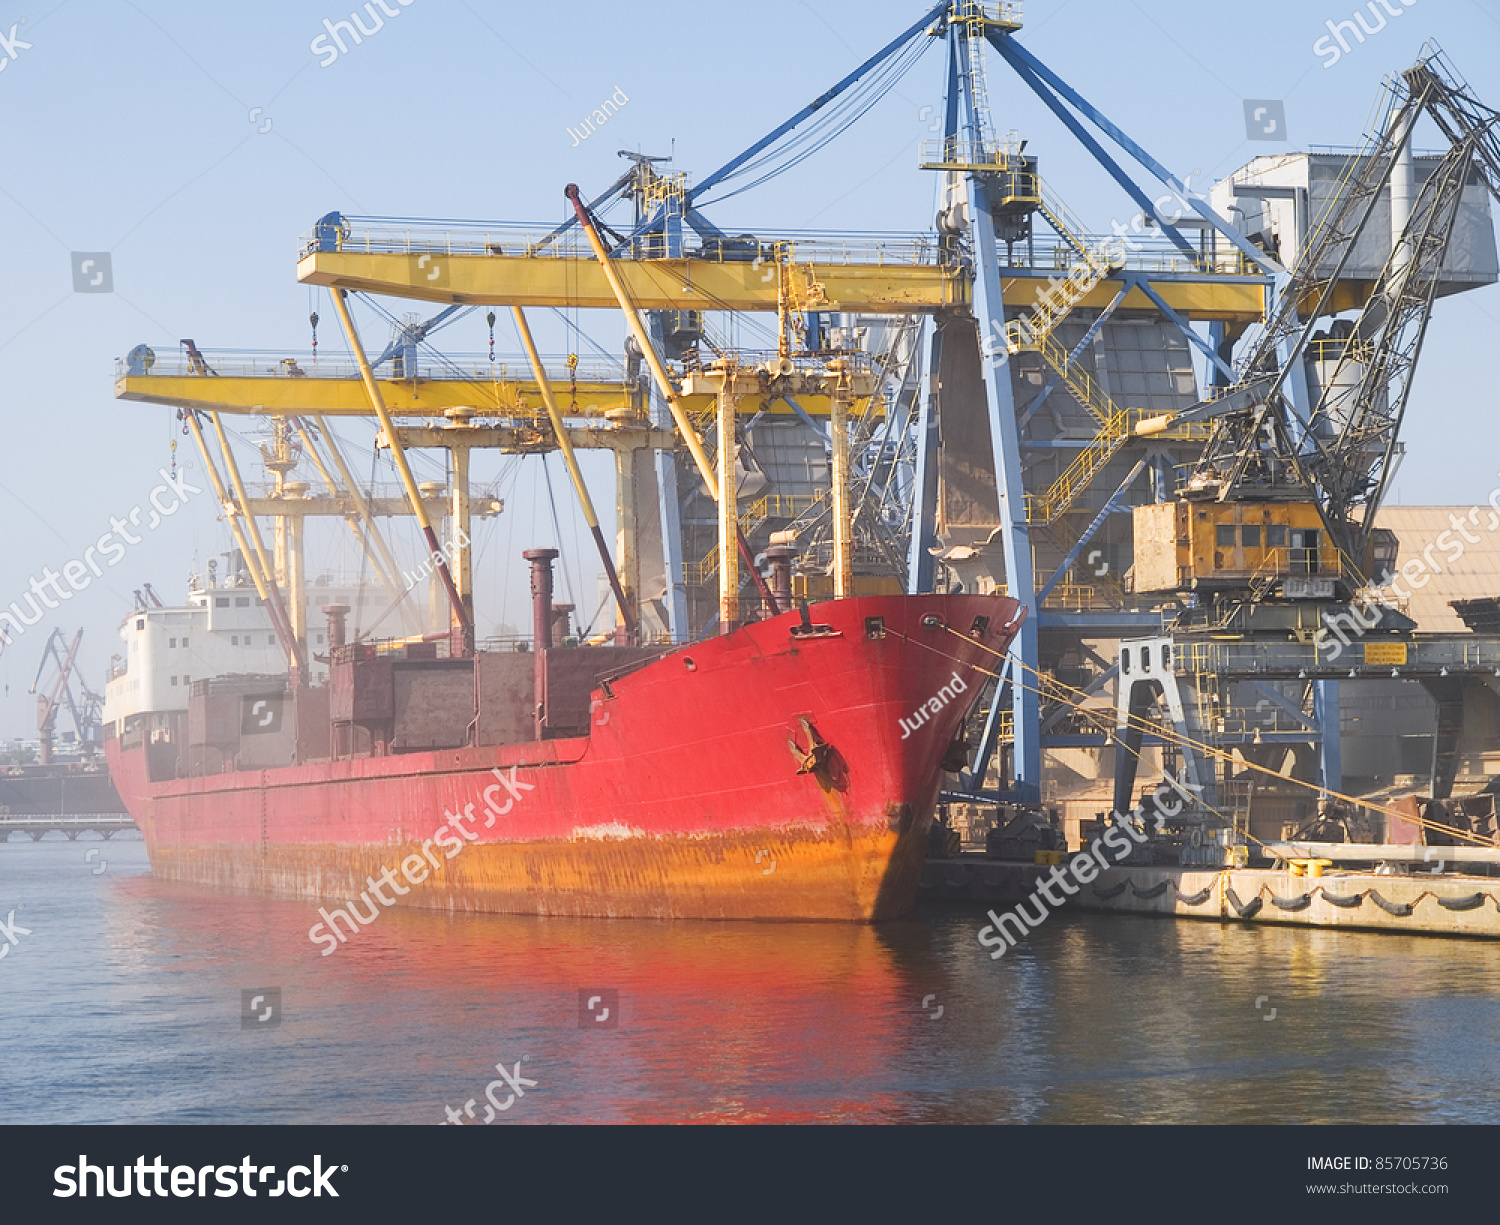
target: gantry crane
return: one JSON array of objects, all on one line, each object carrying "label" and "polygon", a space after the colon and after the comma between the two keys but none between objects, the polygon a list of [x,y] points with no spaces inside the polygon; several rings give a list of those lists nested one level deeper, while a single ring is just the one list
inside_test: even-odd
[{"label": "gantry crane", "polygon": [[[1074,642],[1082,632],[1108,638],[1139,624],[1138,614],[1037,614],[1144,467],[1127,449],[1138,410],[1112,402],[1089,376],[1086,350],[1115,311],[1153,314],[1189,345],[1203,346],[1191,324],[1203,320],[1238,328],[1262,321],[1277,265],[1019,42],[1020,5],[943,0],[809,104],[696,183],[641,158],[582,211],[591,215],[618,197],[637,204],[631,225],[610,233],[609,267],[577,239],[574,219],[544,232],[506,223],[468,227],[327,214],[304,240],[297,276],[310,284],[445,304],[616,310],[623,300],[646,316],[657,356],[674,365],[675,388],[652,396],[657,425],[666,425],[664,406],[690,384],[735,395],[745,364],[731,378],[727,354],[693,365],[704,312],[763,312],[777,316],[775,362],[829,358],[827,337],[837,314],[936,317],[933,395],[908,397],[909,417],[895,424],[913,445],[894,449],[906,471],[895,483],[910,511],[865,501],[848,512],[898,522],[910,533],[904,563],[886,570],[914,592],[955,580],[982,590],[1004,585],[1031,613],[1014,645],[1010,683],[994,700],[969,784],[978,794],[1009,706],[1015,746],[1008,799],[1040,799],[1039,628]],[[939,148],[922,163],[945,174],[949,196],[935,233],[860,235],[741,234],[724,232],[704,212],[709,200],[755,185],[794,164],[864,114],[932,44],[946,47],[948,67]],[[1035,157],[995,135],[982,72],[986,48],[1000,55],[1147,216],[1154,202],[1084,125],[1092,123],[1196,216],[1159,229],[1171,257],[1146,263],[1092,258],[1097,244],[1035,178]],[[1095,437],[1078,452],[1072,438],[1040,437],[1028,423],[1056,385],[1078,401]],[[1070,279],[1067,302],[1026,339],[1028,357],[1013,361],[1007,324],[1035,309],[1040,292],[1076,258],[1090,275]],[[681,594],[688,564],[663,520],[673,636],[684,641],[698,631]],[[852,477],[878,470],[892,452],[854,430],[864,452],[842,465]],[[734,415],[722,404],[693,427],[725,449]],[[1014,257],[1036,246],[1028,228],[1035,213],[1057,232],[1057,243],[1032,263]],[[1096,315],[1081,342],[1059,343],[1058,323]],[[1015,370],[1033,360],[1045,364],[1046,384],[1028,392]],[[719,535],[745,527],[745,509],[717,507]],[[872,555],[899,552],[877,532],[869,535]],[[675,472],[662,465],[658,487],[665,507]],[[720,609],[730,600],[728,568],[720,566]],[[756,405],[775,399],[775,368]]]}]

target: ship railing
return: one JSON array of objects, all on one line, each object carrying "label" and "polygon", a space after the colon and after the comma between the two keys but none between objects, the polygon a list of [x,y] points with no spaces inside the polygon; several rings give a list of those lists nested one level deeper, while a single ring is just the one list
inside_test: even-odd
[{"label": "ship railing", "polygon": [[[310,350],[201,349],[194,358],[174,344],[150,349],[147,355],[115,359],[116,380],[129,376],[172,377],[202,375],[243,378],[314,378],[358,380],[361,376],[358,366],[349,359],[316,354]],[[409,372],[396,373],[398,363],[390,358],[374,367],[378,378],[420,377],[423,381],[532,381],[534,374],[527,358],[511,356],[491,361],[485,354],[444,354],[440,359],[424,349],[420,354],[415,377]],[[581,383],[624,383],[624,369],[621,363],[583,362],[570,374],[566,356],[544,358],[544,369],[556,389],[565,392],[572,378]]]},{"label": "ship railing", "polygon": [[620,679],[674,651],[680,649],[681,645],[664,639],[662,635],[640,645],[659,648],[650,655],[641,657],[630,662],[597,674],[594,679],[595,686]]},{"label": "ship railing", "polygon": [[354,662],[368,662],[380,658],[408,656],[408,648],[414,645],[430,646],[433,650],[426,658],[451,658],[451,638],[449,633],[441,633],[412,638],[393,638],[369,639],[348,643],[332,648],[330,653],[332,664],[344,664]]},{"label": "ship railing", "polygon": [[[522,223],[345,217],[336,239],[339,251],[378,254],[433,254],[593,260],[592,250],[577,227],[553,238],[556,227]],[[711,239],[686,252],[690,258],[723,262],[773,263],[782,258],[794,263],[882,265],[935,264],[939,247],[934,233],[902,231],[841,232],[809,230],[737,235]],[[321,225],[301,236],[301,254],[327,249],[330,231]],[[662,258],[646,235],[634,242],[635,258]]]},{"label": "ship railing", "polygon": [[492,635],[479,640],[476,645],[478,650],[488,653],[524,653],[532,650],[532,640],[531,636],[515,635]]}]

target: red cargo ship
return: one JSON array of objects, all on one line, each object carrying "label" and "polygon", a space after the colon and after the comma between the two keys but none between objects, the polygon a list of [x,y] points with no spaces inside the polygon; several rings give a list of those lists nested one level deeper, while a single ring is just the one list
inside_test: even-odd
[{"label": "red cargo ship", "polygon": [[962,723],[1025,612],[1004,596],[862,596],[810,605],[692,645],[672,648],[579,647],[439,656],[438,643],[344,644],[333,612],[329,684],[294,686],[265,677],[230,676],[194,683],[188,710],[132,714],[109,724],[106,752],[116,786],[146,838],[154,873],[176,881],[305,897],[327,903],[309,936],[329,953],[389,904],[469,911],[579,916],[879,920],[911,909],[945,763],[951,769]]}]

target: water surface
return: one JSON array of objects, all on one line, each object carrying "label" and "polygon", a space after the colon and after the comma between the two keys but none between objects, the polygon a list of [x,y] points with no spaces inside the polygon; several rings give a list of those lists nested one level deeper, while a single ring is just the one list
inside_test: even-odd
[{"label": "water surface", "polygon": [[[1493,1086],[1500,1078],[1500,943],[1115,917],[1058,915],[996,962],[974,937],[987,920],[978,908],[924,909],[911,919],[874,928],[828,924],[659,922],[446,915],[392,909],[329,957],[306,937],[317,911],[305,902],[216,892],[154,880],[141,841],[65,839],[0,843],[0,921],[15,907],[16,942],[0,962],[0,1123],[442,1123],[446,1105],[481,1119],[498,1060],[537,1083],[496,1117],[497,1124],[661,1121],[1074,1123],[1079,1122],[1500,1122]],[[280,988],[281,1024],[242,1028],[242,989]],[[602,999],[584,1013],[579,992]]]}]

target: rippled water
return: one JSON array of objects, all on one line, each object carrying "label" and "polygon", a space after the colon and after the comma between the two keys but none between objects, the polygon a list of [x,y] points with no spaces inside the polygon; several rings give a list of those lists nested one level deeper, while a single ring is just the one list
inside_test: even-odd
[{"label": "rippled water", "polygon": [[[912,919],[871,929],[828,924],[677,923],[442,915],[392,909],[328,958],[306,936],[316,911],[303,902],[209,892],[153,880],[141,841],[0,843],[0,920],[15,906],[16,941],[0,965],[0,1122],[443,1122],[445,1105],[483,1117],[486,1086],[501,1103],[511,1091],[495,1081],[497,1060],[537,1083],[496,1119],[509,1123],[607,1121],[1180,1122],[1500,1122],[1492,1087],[1500,1073],[1500,944],[1097,916],[1054,916],[1024,944],[993,962],[974,936],[987,919],[976,909],[925,909]],[[242,1029],[242,988],[280,988],[283,1023]],[[618,1027],[591,1019],[613,1001]],[[579,991],[605,998],[581,1014]]]}]

